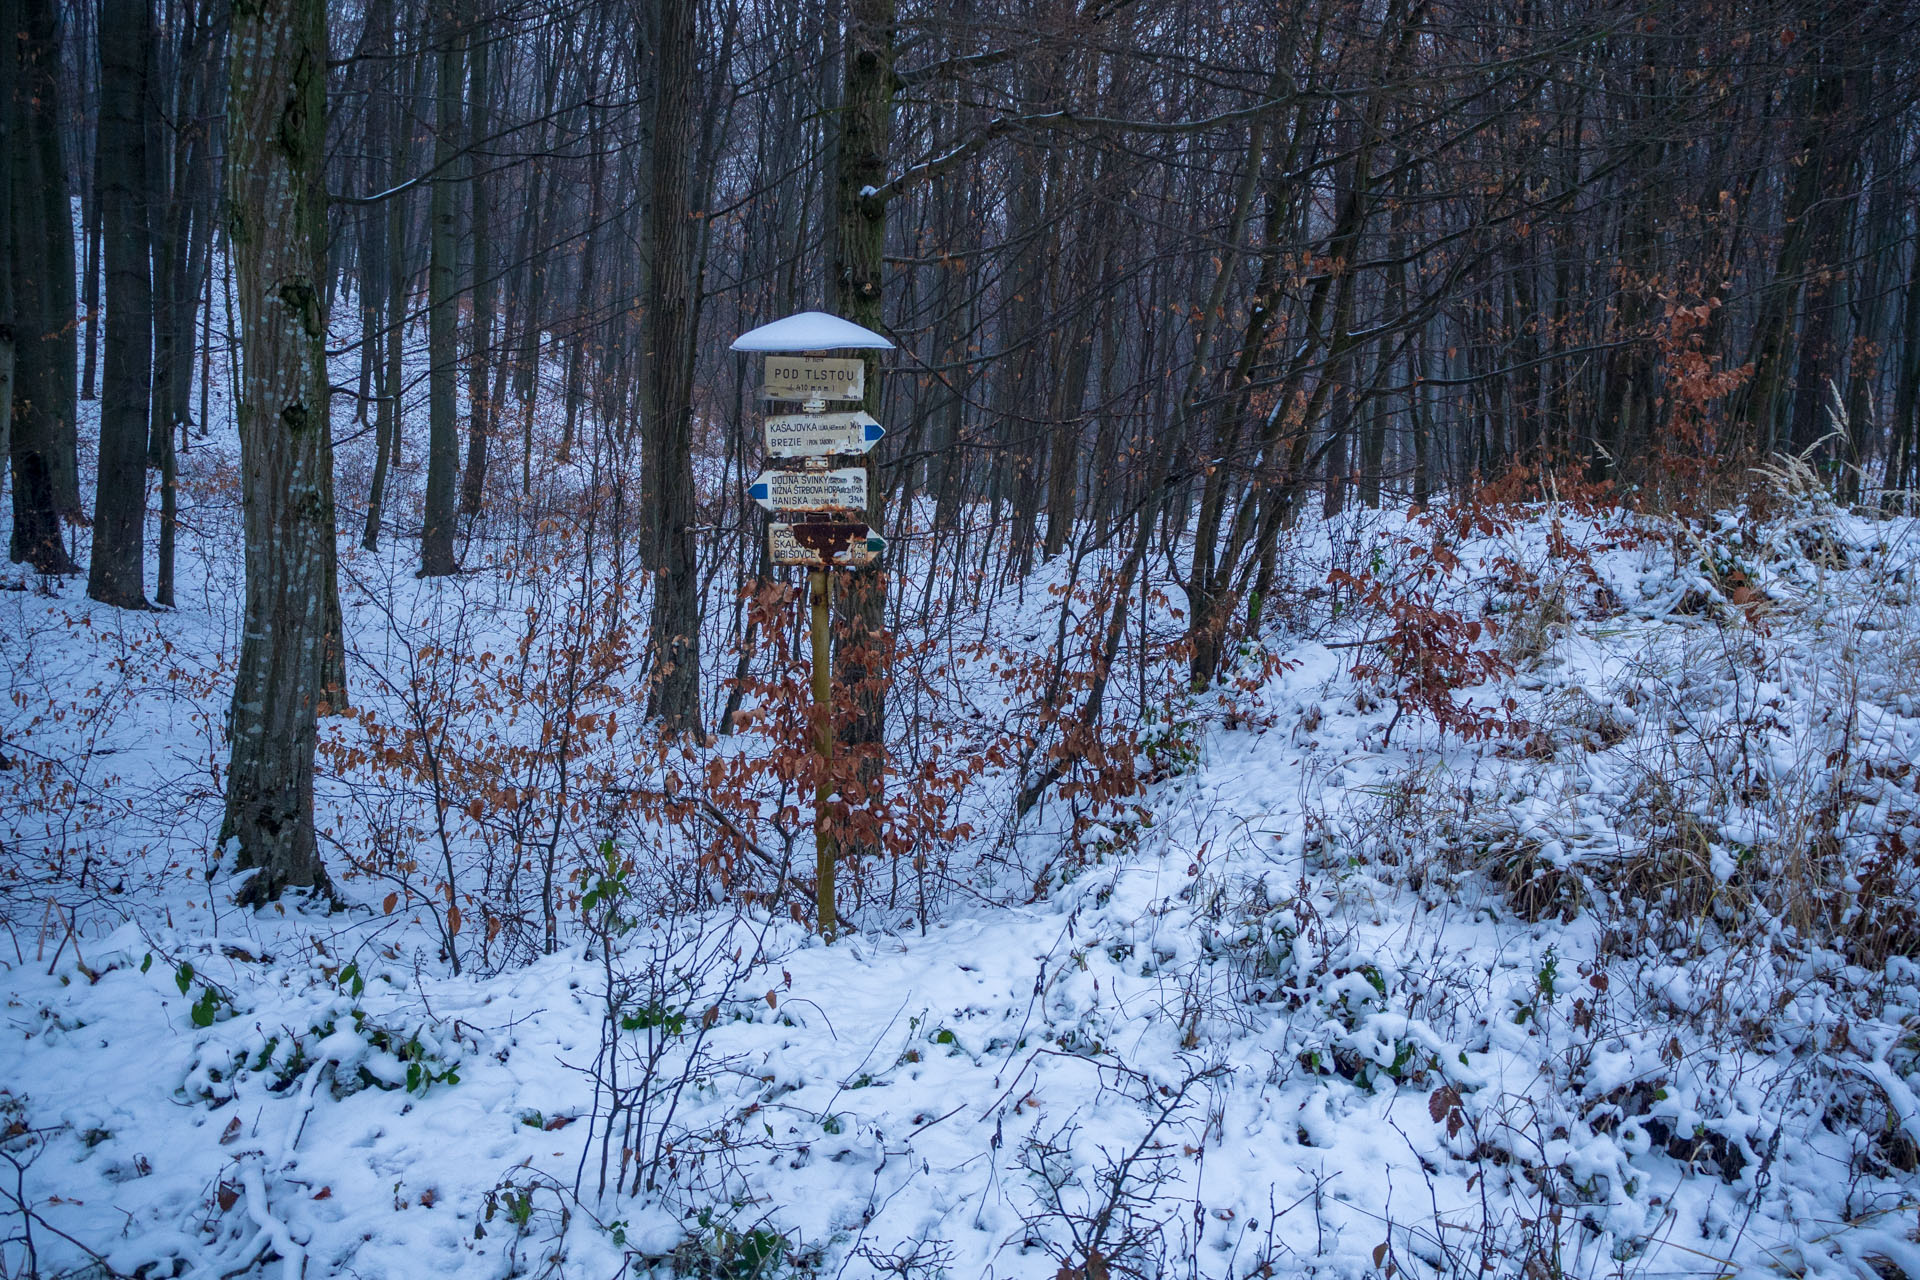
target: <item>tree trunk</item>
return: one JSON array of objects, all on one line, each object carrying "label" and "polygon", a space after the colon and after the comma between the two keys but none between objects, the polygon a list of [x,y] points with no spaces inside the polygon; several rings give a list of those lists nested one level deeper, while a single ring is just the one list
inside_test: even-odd
[{"label": "tree trunk", "polygon": [[12,235],[9,244],[15,308],[15,357],[10,452],[13,486],[11,557],[49,575],[78,572],[61,539],[61,515],[79,513],[75,426],[77,358],[73,242],[66,167],[61,142],[62,112],[58,12],[54,0],[14,0],[9,30],[21,33],[9,50],[9,145]]},{"label": "tree trunk", "polygon": [[[1894,390],[1891,451],[1886,473],[1886,487],[1890,492],[1890,506],[1903,502],[1893,493],[1912,489],[1920,480],[1920,243],[1916,243],[1911,252],[1902,305],[1902,327],[1904,342]],[[1909,215],[1920,223],[1920,205]]]},{"label": "tree trunk", "polygon": [[651,638],[655,663],[652,708],[666,730],[700,734],[701,728],[697,558],[692,527],[696,522],[692,450],[692,410],[695,225],[690,206],[690,167],[694,137],[692,96],[697,66],[695,7],[680,0],[659,0],[656,16],[658,62],[654,68],[650,222],[652,294],[646,313],[648,428],[642,447],[654,586]]},{"label": "tree trunk", "polygon": [[101,341],[101,306],[102,237],[100,195],[102,183],[99,151],[96,143],[92,175],[83,205],[84,239],[84,264],[82,278],[82,306],[85,317],[81,394],[83,400],[95,400],[98,380],[98,358]]},{"label": "tree trunk", "polygon": [[[468,449],[459,507],[465,515],[479,515],[482,506],[489,439],[496,408],[488,384],[496,294],[491,239],[491,217],[483,163],[477,155],[469,155],[473,282],[468,375],[469,399]],[[490,91],[488,40],[475,40],[469,57],[469,138],[473,146],[488,135],[488,96]]]},{"label": "tree trunk", "polygon": [[[368,330],[367,341],[377,341],[376,366],[375,457],[362,536],[363,549],[377,551],[389,470],[396,455],[406,302],[405,250],[407,196],[397,195],[371,213],[366,234],[369,261],[363,262],[362,290],[369,298],[379,327]],[[403,64],[393,59],[394,7],[392,0],[375,0],[367,18],[370,53],[389,60],[388,83],[374,91],[370,105],[369,136],[375,146],[384,147],[382,176],[389,187],[402,182],[406,151]]]},{"label": "tree trunk", "polygon": [[235,845],[239,867],[260,869],[242,891],[242,902],[258,905],[292,885],[330,891],[314,830],[313,783],[317,714],[344,700],[344,689],[327,687],[328,670],[339,658],[331,627],[339,614],[334,588],[335,541],[322,275],[325,234],[324,143],[327,42],[325,0],[258,0],[234,10],[226,188],[244,364],[238,407],[242,461],[246,574],[245,626],[231,714],[232,744],[222,845]]},{"label": "tree trunk", "polygon": [[430,191],[429,340],[429,438],[420,577],[444,576],[458,572],[454,547],[459,456],[456,414],[456,187],[452,179],[460,120],[461,46],[450,15],[444,18],[437,64],[435,141],[433,151],[435,178]]},{"label": "tree trunk", "polygon": [[99,450],[88,594],[94,599],[118,607],[144,608],[145,468],[152,373],[153,295],[150,275],[147,53],[155,39],[149,0],[103,0],[99,37],[100,89],[97,149],[101,158],[100,193],[106,277],[107,324],[104,341]]},{"label": "tree trunk", "polygon": [[[858,324],[877,331],[882,328],[886,202],[867,193],[885,184],[894,101],[899,82],[894,69],[895,0],[852,0],[849,11],[843,104],[837,162],[834,281],[836,311]],[[885,736],[885,688],[889,678],[885,610],[889,578],[879,563],[844,573],[840,615],[833,658],[846,714],[838,737],[843,749],[858,755],[858,795],[843,798],[876,809],[883,795]],[[869,456],[867,522],[876,529],[884,526],[884,493],[878,456]],[[850,857],[876,856],[882,851],[876,832],[863,828],[849,832],[841,847]],[[870,413],[881,407],[878,355],[866,352],[866,408]]]},{"label": "tree trunk", "polygon": [[[16,228],[13,200],[13,167],[14,143],[17,138],[16,89],[18,82],[15,50],[11,43],[0,39],[0,466],[11,466],[14,409],[15,356],[19,317],[16,301],[12,253]],[[19,0],[0,0],[0,32],[19,30]]]}]

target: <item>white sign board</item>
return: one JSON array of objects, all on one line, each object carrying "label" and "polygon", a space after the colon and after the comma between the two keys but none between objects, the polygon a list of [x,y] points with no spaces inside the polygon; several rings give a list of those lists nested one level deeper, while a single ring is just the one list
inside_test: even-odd
[{"label": "white sign board", "polygon": [[865,510],[867,491],[867,470],[861,466],[822,471],[763,471],[750,486],[749,496],[769,511],[790,511]]},{"label": "white sign board", "polygon": [[766,399],[800,401],[819,400],[845,402],[863,400],[865,362],[858,359],[836,359],[781,355],[768,355],[765,360],[762,395]]},{"label": "white sign board", "polygon": [[833,413],[770,414],[764,420],[767,454],[776,457],[793,457],[867,453],[886,434],[885,429],[870,415],[862,411]]}]

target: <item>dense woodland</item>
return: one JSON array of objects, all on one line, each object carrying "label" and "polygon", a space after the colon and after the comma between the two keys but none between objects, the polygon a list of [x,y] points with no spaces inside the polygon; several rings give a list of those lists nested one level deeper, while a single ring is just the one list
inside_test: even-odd
[{"label": "dense woodland", "polygon": [[[741,497],[755,371],[725,350],[731,334],[787,312],[818,306],[886,330],[900,346],[868,400],[891,430],[873,473],[873,524],[993,583],[1017,580],[1041,560],[1119,547],[1111,599],[1126,601],[1150,555],[1169,555],[1188,601],[1186,651],[1196,690],[1219,674],[1230,635],[1259,633],[1281,535],[1307,506],[1416,505],[1533,467],[1667,502],[1780,450],[1817,458],[1849,496],[1900,504],[1920,469],[1920,268],[1913,9],[1901,3],[1511,4],[1092,5],[706,4],[275,3],[261,9],[272,49],[240,41],[251,14],[196,0],[7,0],[6,241],[0,332],[12,339],[12,558],[47,574],[76,573],[73,528],[91,525],[88,594],[133,609],[173,601],[178,460],[207,431],[214,374],[308,381],[287,403],[350,405],[351,426],[273,439],[264,382],[237,398],[243,433],[261,433],[247,481],[307,496],[249,502],[250,628],[312,652],[291,665],[255,652],[244,676],[310,705],[343,680],[331,536],[417,540],[422,575],[456,574],[474,528],[522,527],[575,500],[543,477],[582,457],[616,543],[652,573],[649,715],[690,731],[714,727],[730,662],[698,644],[716,570],[764,571],[760,517]],[[926,601],[891,596],[884,565],[844,585],[841,644],[855,750],[884,737],[883,635]],[[1078,717],[1096,723],[1125,613],[1115,604]],[[78,403],[99,399],[94,491],[80,484]],[[330,451],[365,436],[372,465],[336,476]],[[425,498],[395,497],[394,468],[422,460]],[[236,739],[267,743],[311,729],[240,722]],[[309,350],[285,349],[281,306],[299,313]]]},{"label": "dense woodland", "polygon": [[[1920,1277],[1920,116],[1920,6],[1901,0],[232,0],[0,0],[0,375],[13,559],[0,585],[0,1276],[385,1276],[1207,1278]],[[761,357],[729,349],[742,332],[804,310],[851,319],[896,344],[863,351],[866,409],[887,431],[865,463],[879,561],[806,579],[769,552]]]}]

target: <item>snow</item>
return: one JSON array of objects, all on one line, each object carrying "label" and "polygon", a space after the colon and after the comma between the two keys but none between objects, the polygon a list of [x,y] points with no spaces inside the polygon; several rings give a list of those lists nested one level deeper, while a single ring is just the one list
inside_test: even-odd
[{"label": "snow", "polygon": [[798,352],[849,349],[892,349],[895,345],[891,340],[880,334],[837,316],[819,311],[806,311],[782,318],[743,333],[731,343],[730,349],[745,352]]},{"label": "snow", "polygon": [[[358,758],[431,679],[472,678],[478,743],[533,733],[546,639],[521,649],[531,610],[564,617],[585,574],[548,574],[532,531],[475,531],[469,576],[419,583],[403,538],[374,555],[340,544],[358,721],[331,723],[318,805],[346,911],[294,899],[256,915],[231,903],[241,878],[214,848],[239,595],[230,431],[186,457],[180,610],[128,616],[90,604],[74,582],[0,592],[7,769],[0,770],[5,1016],[0,1054],[0,1190],[0,1274],[24,1273],[23,1221],[47,1276],[78,1272],[96,1252],[119,1274],[222,1276],[748,1275],[754,1249],[783,1255],[768,1276],[1082,1277],[1093,1237],[1140,1276],[1401,1275],[1920,1274],[1911,1213],[1920,1191],[1920,971],[1905,954],[1844,951],[1816,919],[1916,900],[1884,863],[1897,842],[1920,843],[1912,690],[1920,662],[1914,522],[1861,518],[1815,499],[1635,538],[1623,515],[1528,509],[1499,534],[1463,536],[1443,600],[1521,631],[1545,618],[1539,651],[1470,696],[1482,707],[1515,697],[1531,732],[1466,741],[1395,707],[1383,682],[1354,673],[1373,620],[1325,599],[1330,571],[1394,566],[1435,531],[1392,512],[1308,522],[1287,549],[1272,630],[1240,653],[1233,685],[1191,696],[1172,665],[1115,699],[1154,732],[1147,790],[1076,825],[1069,796],[1012,823],[1010,770],[988,770],[955,797],[976,831],[942,843],[925,923],[876,886],[848,906],[858,931],[826,947],[778,905],[707,891],[704,908],[658,917],[636,888],[603,940],[573,901],[552,954],[488,951],[476,909],[454,972],[429,882],[398,864],[347,874],[382,838],[419,822],[418,861],[441,857],[419,785]],[[949,601],[918,633],[951,668],[897,694],[917,732],[985,735],[1035,717],[1014,667],[1045,653],[1065,601],[1084,614],[1062,557],[1016,591],[950,577],[899,539],[904,595]],[[1847,862],[1807,914],[1742,906],[1767,895],[1766,849],[1801,854],[1828,840]],[[691,836],[642,820],[616,829],[640,879],[694,874]],[[624,719],[600,745],[622,786],[659,787],[674,764]],[[609,1145],[608,1053],[654,1108]],[[498,831],[447,815],[463,885]],[[586,887],[598,827],[568,827],[566,894]],[[1749,617],[1710,567],[1733,556],[1770,603]],[[514,655],[529,674],[500,694],[478,653]],[[750,732],[719,741],[699,766],[767,749]],[[1591,554],[1591,582],[1550,551],[1560,535]],[[1156,601],[1147,638],[1175,639],[1182,621]],[[343,478],[366,463],[360,440],[341,447]],[[707,652],[732,658],[718,621]]]}]

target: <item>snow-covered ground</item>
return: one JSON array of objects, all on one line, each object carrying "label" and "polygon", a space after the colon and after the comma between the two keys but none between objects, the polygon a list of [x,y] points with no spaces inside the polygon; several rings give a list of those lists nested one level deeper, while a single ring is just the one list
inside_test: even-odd
[{"label": "snow-covered ground", "polygon": [[[807,899],[774,864],[810,865],[809,810],[791,779],[753,765],[776,744],[751,729],[702,748],[659,750],[622,684],[633,646],[604,621],[630,566],[585,561],[575,518],[480,531],[460,580],[418,583],[404,537],[370,554],[341,539],[355,719],[329,721],[319,823],[345,910],[296,901],[248,915],[217,850],[224,716],[239,603],[229,440],[190,453],[179,609],[126,615],[86,602],[79,581],[0,592],[8,701],[0,713],[0,953],[8,1008],[0,1036],[0,1275],[1067,1277],[1335,1275],[1920,1276],[1920,915],[1913,850],[1920,849],[1920,528],[1836,509],[1784,472],[1764,507],[1693,524],[1533,504],[1470,522],[1353,512],[1292,536],[1267,634],[1216,692],[1190,696],[1171,653],[1112,701],[1140,731],[1141,793],[1108,801],[1057,795],[1016,823],[1017,751],[929,780],[951,803],[917,852],[848,881],[854,933],[824,947],[789,909]],[[982,601],[902,540],[903,599],[949,599],[905,632],[923,677],[895,686],[900,758],[991,752],[1000,732],[1040,726],[1031,692],[1072,592],[1064,559]],[[1426,659],[1482,677],[1441,726],[1417,694]],[[738,652],[722,576],[706,648],[717,691]],[[1178,636],[1179,590],[1158,580],[1148,639]],[[342,506],[355,501],[370,441],[342,445]],[[558,722],[577,728],[585,748],[542,738]]]}]

